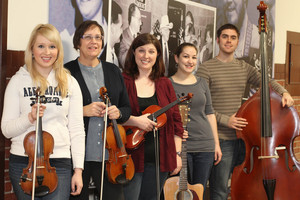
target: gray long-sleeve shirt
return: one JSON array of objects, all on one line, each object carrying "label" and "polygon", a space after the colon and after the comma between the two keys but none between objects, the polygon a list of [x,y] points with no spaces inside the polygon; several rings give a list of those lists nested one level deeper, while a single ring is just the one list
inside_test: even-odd
[{"label": "gray long-sleeve shirt", "polygon": [[[226,63],[222,62],[215,57],[199,66],[196,75],[202,77],[207,80],[210,89],[212,100],[212,104],[215,111],[217,121],[218,125],[218,130],[219,138],[227,140],[236,139],[235,129],[230,128],[227,126],[229,119],[231,115],[237,112],[241,105],[242,100],[246,87],[247,83],[248,83],[256,87],[260,87],[261,74],[255,68],[244,61],[235,59],[231,62]],[[283,87],[274,80],[271,80],[270,82],[273,89],[281,95],[285,92],[287,92]]]}]

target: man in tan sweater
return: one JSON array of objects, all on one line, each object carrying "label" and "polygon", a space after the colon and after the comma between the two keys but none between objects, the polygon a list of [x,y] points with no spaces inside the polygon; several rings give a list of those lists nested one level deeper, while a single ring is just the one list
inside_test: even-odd
[{"label": "man in tan sweater", "polygon": [[[238,140],[235,134],[236,130],[240,130],[247,125],[247,120],[243,118],[234,117],[241,105],[241,101],[246,89],[246,85],[250,84],[256,87],[260,86],[261,75],[255,68],[244,61],[235,59],[234,54],[239,42],[239,30],[233,24],[225,24],[218,29],[217,34],[217,41],[220,50],[218,55],[214,58],[200,65],[197,71],[197,75],[206,79],[208,83],[211,92],[212,102],[216,115],[218,126],[218,131],[222,153],[223,154],[221,162],[213,167],[209,181],[210,185],[210,196],[212,200],[226,200],[228,193],[228,180],[232,171],[235,166],[243,161],[245,152],[245,147],[242,140]],[[272,80],[270,81],[272,88],[282,96],[282,106],[292,106],[294,102],[289,93],[280,85],[276,81]]]}]

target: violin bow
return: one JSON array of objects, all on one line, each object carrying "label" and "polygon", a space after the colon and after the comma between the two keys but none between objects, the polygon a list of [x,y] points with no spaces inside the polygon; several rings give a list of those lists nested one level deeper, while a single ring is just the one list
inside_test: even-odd
[{"label": "violin bow", "polygon": [[[105,150],[106,150],[105,148],[107,132],[107,126],[108,111],[109,99],[107,98],[105,98],[105,102],[104,102],[106,106],[105,110],[104,121],[104,126],[103,137],[103,141],[102,158],[102,163],[101,176],[100,193],[100,197],[99,195],[100,200],[102,200],[103,192],[103,188],[104,172],[104,168],[105,164],[104,166],[105,160]],[[100,98],[101,96],[101,92],[102,92],[100,88],[99,93],[100,91]]]},{"label": "violin bow", "polygon": [[36,99],[37,107],[36,116],[36,120],[35,143],[34,160],[33,169],[32,186],[32,198],[30,199],[34,200],[35,196],[35,189],[36,173],[36,167],[37,161],[36,163],[37,157],[37,148],[38,134],[39,128],[38,128],[40,117],[39,119],[40,110],[39,112],[40,106],[40,88],[37,88],[36,93]]}]

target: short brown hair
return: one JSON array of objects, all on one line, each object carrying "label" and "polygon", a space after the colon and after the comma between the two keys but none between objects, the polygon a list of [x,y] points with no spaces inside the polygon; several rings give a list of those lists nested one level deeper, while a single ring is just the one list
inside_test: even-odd
[{"label": "short brown hair", "polygon": [[[77,51],[79,48],[80,44],[80,40],[85,32],[89,29],[94,26],[98,27],[100,30],[101,34],[103,37],[104,39],[104,31],[101,25],[99,25],[97,21],[88,20],[83,22],[78,26],[78,27],[75,32],[73,39],[73,46]],[[102,44],[101,48],[103,48],[104,42],[102,38]]]},{"label": "short brown hair", "polygon": [[235,30],[237,34],[237,35],[239,39],[240,34],[239,30],[235,25],[231,24],[225,24],[221,26],[217,31],[217,38],[220,38],[221,35],[223,30],[232,29],[230,30]]}]

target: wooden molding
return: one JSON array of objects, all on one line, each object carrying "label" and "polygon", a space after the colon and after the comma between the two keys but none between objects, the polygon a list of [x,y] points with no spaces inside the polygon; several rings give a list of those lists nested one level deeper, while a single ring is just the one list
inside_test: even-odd
[{"label": "wooden molding", "polygon": [[[7,39],[7,26],[8,4],[8,0],[0,0],[0,28],[1,26],[0,35],[0,39],[1,43],[0,48],[0,97],[0,113],[2,113],[3,107],[3,103],[4,93],[6,85],[6,62],[5,64],[6,59]],[[5,199],[4,195],[5,185],[4,171],[5,167],[5,139],[0,129],[0,182],[1,180],[0,187],[0,199]],[[2,115],[2,114],[1,114],[0,119],[1,121]]]}]

